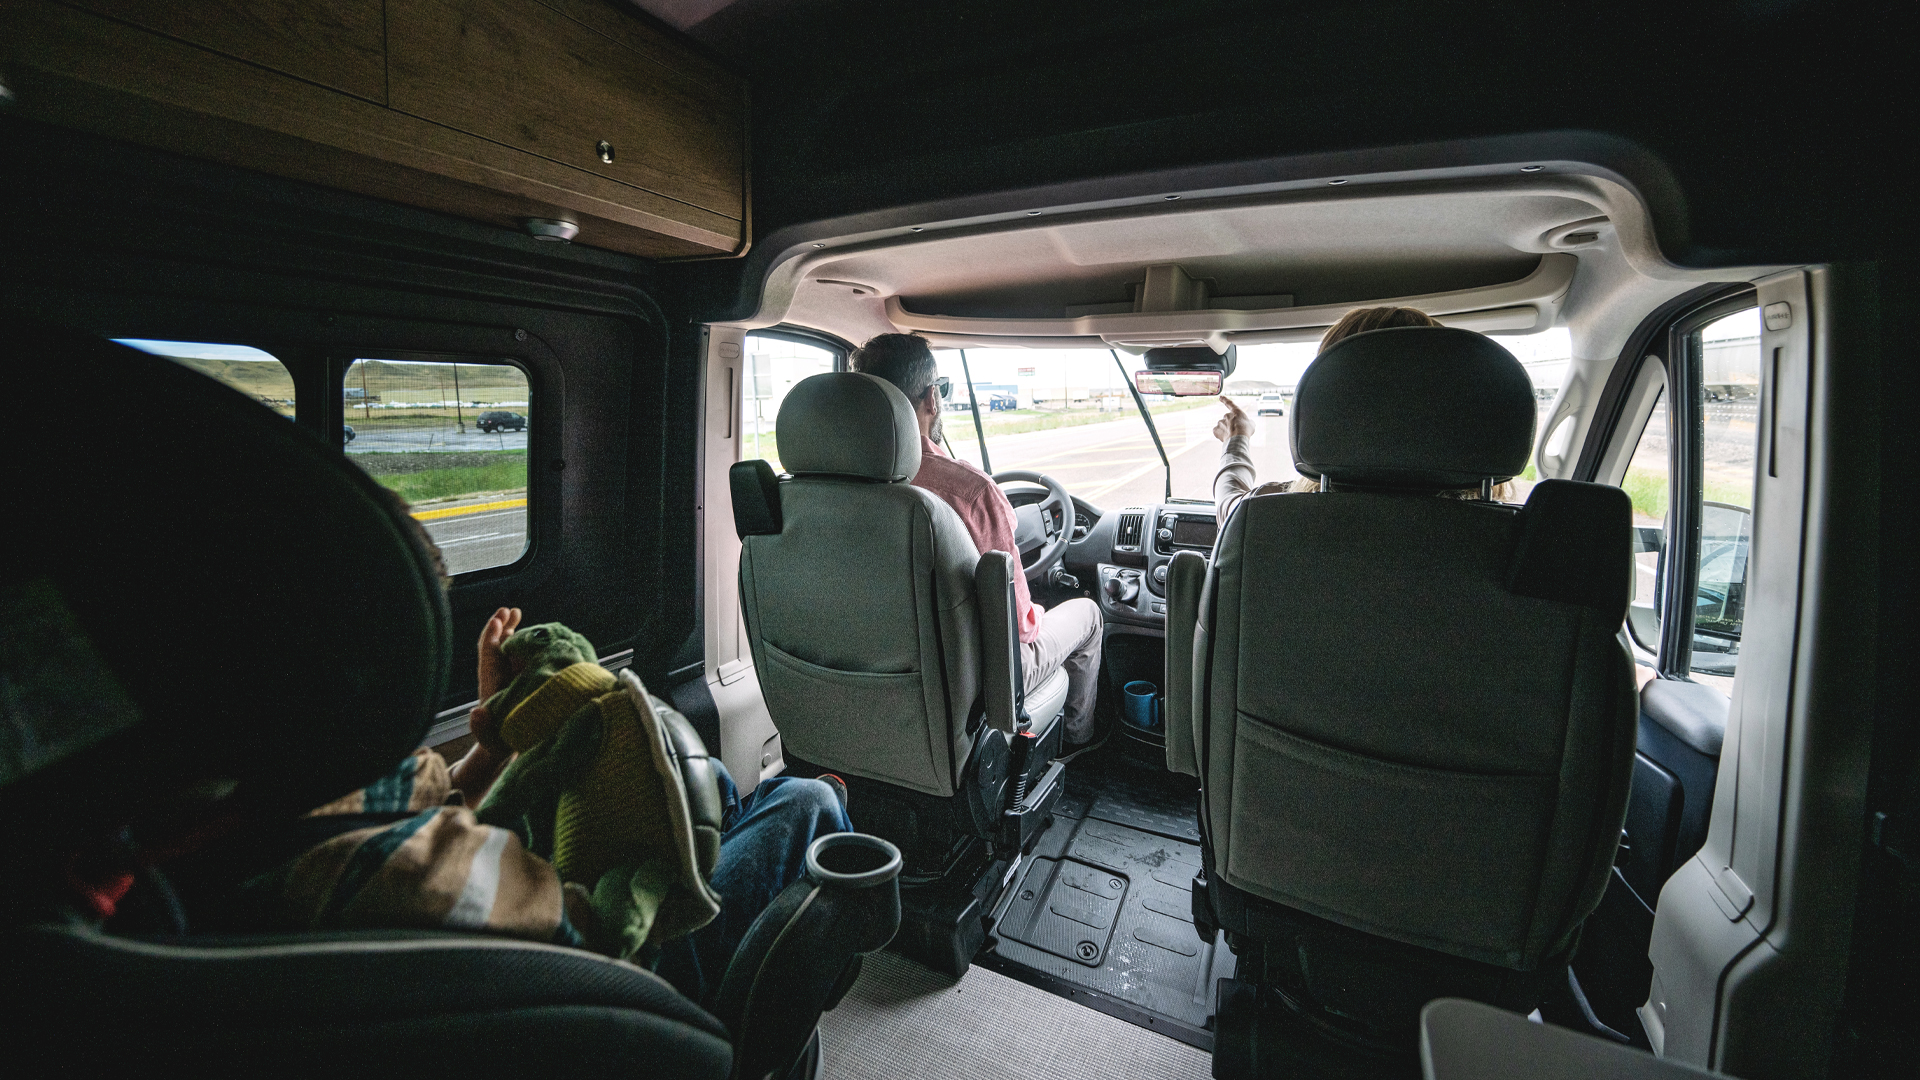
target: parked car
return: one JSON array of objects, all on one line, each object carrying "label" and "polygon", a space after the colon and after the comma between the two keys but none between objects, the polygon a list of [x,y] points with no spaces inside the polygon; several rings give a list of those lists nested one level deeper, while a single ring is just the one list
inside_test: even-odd
[{"label": "parked car", "polygon": [[524,431],[526,426],[526,418],[514,412],[497,410],[482,412],[476,424],[482,432],[491,433],[501,430]]},{"label": "parked car", "polygon": [[351,443],[356,437],[355,429],[350,425],[343,425],[344,442]]}]

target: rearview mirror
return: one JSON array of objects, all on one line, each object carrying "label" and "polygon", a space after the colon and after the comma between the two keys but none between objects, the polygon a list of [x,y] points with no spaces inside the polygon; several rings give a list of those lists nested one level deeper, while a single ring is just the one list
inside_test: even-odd
[{"label": "rearview mirror", "polygon": [[1216,396],[1220,394],[1223,386],[1223,374],[1217,371],[1159,371],[1141,370],[1134,373],[1135,387],[1139,393],[1180,397],[1193,396]]}]

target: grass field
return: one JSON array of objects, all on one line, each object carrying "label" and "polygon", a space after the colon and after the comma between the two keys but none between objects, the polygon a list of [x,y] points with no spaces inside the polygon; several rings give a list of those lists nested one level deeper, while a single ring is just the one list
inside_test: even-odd
[{"label": "grass field", "polygon": [[[1116,413],[1089,409],[1068,411],[1035,410],[983,411],[980,416],[991,449],[993,439],[997,437],[1131,419],[1138,415],[1129,402],[1127,409]],[[971,411],[948,411],[945,415],[945,435],[950,442],[971,444],[977,441]],[[747,433],[743,440],[743,459],[762,458],[778,462],[776,436],[771,430],[758,435]],[[1154,416],[1217,404],[1217,398],[1208,397],[1165,402],[1149,406]]]},{"label": "grass field", "polygon": [[[1018,410],[981,413],[981,421],[990,445],[994,437],[1129,419],[1137,415],[1130,402],[1127,408],[1117,413],[1094,410],[1053,411],[1047,410]],[[946,435],[951,442],[977,441],[970,411],[954,411],[946,413]],[[1157,403],[1150,406],[1150,412],[1155,416],[1218,404],[1216,398],[1206,397]]]},{"label": "grass field", "polygon": [[[1668,479],[1665,472],[1643,469],[1629,469],[1621,484],[1632,500],[1635,516],[1663,521],[1668,511],[1669,501]],[[1707,477],[1704,482],[1704,501],[1724,503],[1736,506],[1750,506],[1752,501],[1752,488],[1750,483],[1745,484]]]},{"label": "grass field", "polygon": [[411,503],[489,492],[525,491],[527,483],[527,463],[525,451],[460,453],[407,453],[355,455],[351,457],[378,481]]},{"label": "grass field", "polygon": [[[349,391],[365,391],[376,405],[390,405],[397,402],[456,400],[471,403],[466,409],[469,425],[475,412],[497,402],[527,402],[530,388],[522,370],[508,365],[464,363],[457,365],[429,363],[402,363],[373,360],[351,364],[343,384]],[[279,361],[190,358],[175,357],[176,362],[252,396],[276,403],[292,404],[297,394],[290,373]],[[412,426],[456,420],[455,409],[365,409],[364,403],[348,400],[349,423],[388,426]],[[522,403],[509,407],[525,416],[527,411]]]},{"label": "grass field", "polygon": [[[357,405],[349,405],[346,410],[346,422],[354,426],[357,432],[373,430],[389,431],[434,429],[457,430],[456,425],[463,418],[468,432],[477,431],[477,418],[482,411],[490,411],[490,407],[467,407],[457,411],[453,408],[365,409]],[[502,407],[526,418],[531,426],[531,413],[525,405]]]}]

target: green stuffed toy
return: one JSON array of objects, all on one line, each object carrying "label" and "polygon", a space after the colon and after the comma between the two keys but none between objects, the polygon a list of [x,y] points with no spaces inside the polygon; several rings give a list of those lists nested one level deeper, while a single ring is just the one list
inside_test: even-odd
[{"label": "green stuffed toy", "polygon": [[522,628],[501,645],[516,675],[509,685],[485,702],[505,741],[517,753],[477,810],[481,822],[517,830],[531,851],[551,860],[562,882],[589,890],[596,927],[586,929],[590,945],[623,959],[702,927],[719,913],[719,899],[707,882],[718,855],[718,825],[693,820],[684,776],[672,754],[666,726],[672,708],[650,695],[629,671],[616,676],[598,665],[588,640],[557,622]]}]

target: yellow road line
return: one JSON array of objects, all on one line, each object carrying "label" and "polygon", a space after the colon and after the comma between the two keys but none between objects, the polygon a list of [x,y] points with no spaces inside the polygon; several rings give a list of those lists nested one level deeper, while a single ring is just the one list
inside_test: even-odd
[{"label": "yellow road line", "polygon": [[520,498],[432,510],[413,511],[412,515],[416,520],[423,521],[437,520],[474,514],[489,511],[523,507],[527,505],[526,498]]}]

